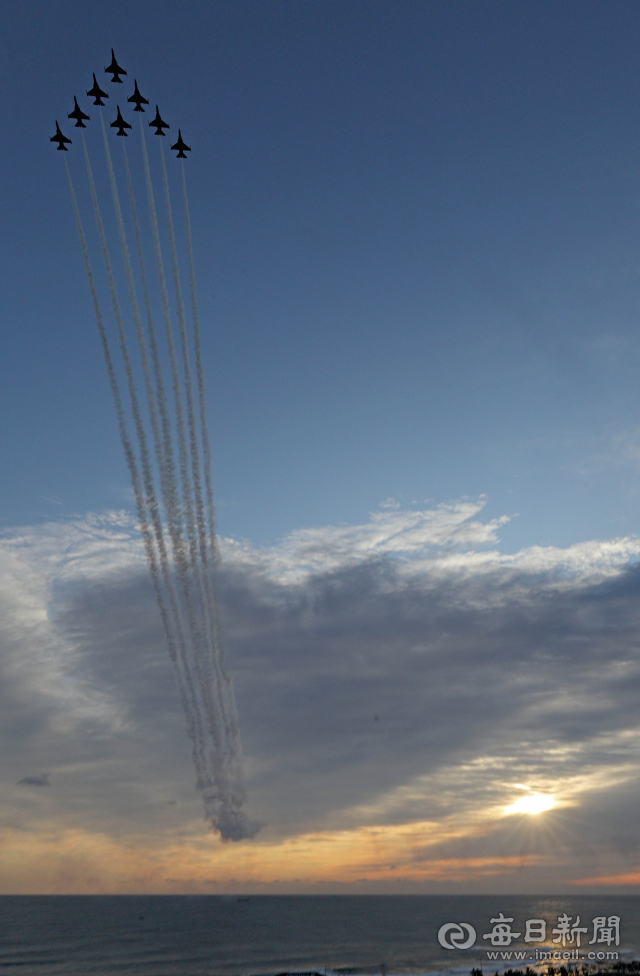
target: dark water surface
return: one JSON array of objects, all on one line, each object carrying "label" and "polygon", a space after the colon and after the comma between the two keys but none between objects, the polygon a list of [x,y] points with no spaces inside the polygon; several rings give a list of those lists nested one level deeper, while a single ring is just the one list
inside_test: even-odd
[{"label": "dark water surface", "polygon": [[[482,967],[485,973],[508,967],[543,966],[536,958],[537,951],[572,952],[572,965],[588,962],[587,953],[618,953],[621,961],[640,958],[640,896],[504,896],[251,896],[248,900],[221,896],[0,896],[0,973],[42,976],[231,976],[310,971],[351,970],[358,974],[468,973],[472,967]],[[476,931],[476,944],[468,949],[446,949],[438,943],[438,930],[447,923],[470,923]],[[526,920],[546,920],[545,942],[525,942]],[[563,948],[561,936],[552,932],[562,914],[570,917],[569,927],[587,928],[586,934],[566,936]],[[491,936],[498,914],[513,919],[510,930],[521,934],[518,938]],[[605,930],[612,915],[619,917],[619,945]]]}]

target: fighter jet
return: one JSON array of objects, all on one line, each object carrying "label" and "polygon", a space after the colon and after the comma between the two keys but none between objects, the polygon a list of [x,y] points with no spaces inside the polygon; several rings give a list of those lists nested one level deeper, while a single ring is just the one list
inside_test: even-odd
[{"label": "fighter jet", "polygon": [[161,118],[159,112],[158,106],[156,104],[156,115],[154,119],[147,124],[151,127],[155,126],[156,128],[155,134],[163,136],[166,134],[161,130],[164,128],[170,128],[170,125],[164,122]]},{"label": "fighter jet", "polygon": [[68,151],[65,143],[71,144],[72,140],[64,136],[60,130],[58,122],[56,120],[56,132],[54,136],[49,141],[58,143],[57,150]]},{"label": "fighter jet", "polygon": [[105,105],[101,98],[109,98],[108,93],[101,90],[97,82],[95,73],[93,73],[93,79],[94,83],[92,88],[86,92],[87,96],[95,98],[94,105]]},{"label": "fighter jet", "polygon": [[142,104],[149,104],[148,100],[143,97],[140,93],[137,85],[137,81],[134,80],[135,89],[133,95],[128,98],[128,102],[135,103],[134,111],[139,112],[145,112],[144,108],[142,108]]},{"label": "fighter jet", "polygon": [[173,150],[178,150],[178,154],[176,158],[187,158],[184,151],[191,151],[191,148],[185,144],[181,136],[181,132],[179,128],[179,137],[177,143],[170,147]]},{"label": "fighter jet", "polygon": [[117,136],[127,136],[127,134],[124,130],[127,128],[131,128],[131,125],[122,118],[119,106],[117,106],[117,116],[115,121],[111,123],[111,127],[117,127],[118,129]]},{"label": "fighter jet", "polygon": [[112,48],[112,60],[110,65],[104,69],[106,73],[111,73],[113,76],[111,81],[117,83],[122,83],[122,79],[118,76],[121,74],[126,75],[127,73],[124,69],[119,66],[115,58],[114,51]]},{"label": "fighter jet", "polygon": [[74,95],[74,100],[75,106],[74,110],[68,114],[68,118],[72,118],[76,120],[75,127],[80,127],[85,128],[83,120],[88,120],[91,118],[81,110],[78,104],[76,97]]}]

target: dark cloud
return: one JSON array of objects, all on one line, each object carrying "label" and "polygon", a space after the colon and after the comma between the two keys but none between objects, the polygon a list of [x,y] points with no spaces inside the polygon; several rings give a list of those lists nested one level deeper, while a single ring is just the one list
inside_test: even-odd
[{"label": "dark cloud", "polygon": [[[275,764],[282,807],[310,819],[344,806],[366,803],[410,780],[479,755],[506,754],[533,770],[542,765],[550,772],[548,754],[580,744],[580,755],[557,762],[565,774],[589,762],[605,761],[600,737],[628,729],[640,685],[640,664],[637,653],[640,575],[636,569],[600,584],[551,587],[545,575],[485,573],[479,578],[405,580],[401,565],[379,561],[308,579],[303,585],[287,587],[235,571],[221,576],[223,626],[233,665],[247,751],[264,771],[264,783],[259,772],[253,790],[271,807]],[[424,797],[421,812],[435,813],[443,798]],[[605,754],[613,759],[617,747],[608,746]]]},{"label": "dark cloud", "polygon": [[[246,761],[250,815],[268,824],[265,836],[294,834],[303,830],[450,818],[467,810],[500,809],[524,787],[558,792],[568,805],[548,816],[579,860],[601,849],[627,856],[640,850],[640,834],[632,811],[637,802],[639,762],[635,715],[640,687],[640,568],[618,568],[631,543],[590,543],[574,551],[535,550],[509,558],[472,552],[441,559],[402,559],[394,552],[359,552],[358,557],[329,561],[325,571],[286,565],[286,547],[272,552],[226,550],[219,577],[222,636],[236,689]],[[130,560],[116,572],[78,573],[71,584],[58,585],[48,605],[48,630],[39,647],[16,638],[15,652],[23,662],[19,682],[12,672],[2,694],[7,705],[19,700],[3,730],[14,756],[7,766],[46,764],[56,777],[55,818],[70,825],[82,821],[111,833],[176,831],[189,820],[201,818],[184,722],[145,566]],[[483,838],[441,841],[431,852],[444,856],[496,855],[523,845],[516,816],[487,827]],[[313,542],[317,560],[331,540],[316,532]],[[28,692],[33,687],[31,719]]]},{"label": "dark cloud", "polygon": [[47,774],[43,774],[39,776],[25,776],[15,785],[24,786],[32,786],[39,787],[50,786],[49,775]]}]

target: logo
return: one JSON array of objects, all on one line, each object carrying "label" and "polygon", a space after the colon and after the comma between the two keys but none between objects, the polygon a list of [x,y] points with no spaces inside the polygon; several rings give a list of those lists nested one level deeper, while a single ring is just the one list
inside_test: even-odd
[{"label": "logo", "polygon": [[468,923],[445,923],[438,931],[438,940],[441,946],[447,949],[466,949],[474,945],[476,938],[476,932],[472,925]]}]

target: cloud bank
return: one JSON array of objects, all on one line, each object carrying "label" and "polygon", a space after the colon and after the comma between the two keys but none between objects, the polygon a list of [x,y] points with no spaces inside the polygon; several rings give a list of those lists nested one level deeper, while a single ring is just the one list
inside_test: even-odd
[{"label": "cloud bank", "polygon": [[[0,712],[3,746],[0,769],[6,795],[1,824],[6,850],[21,851],[19,875],[0,874],[1,890],[40,890],[28,864],[45,858],[48,890],[186,890],[582,891],[608,884],[629,892],[640,880],[640,831],[635,814],[640,790],[640,730],[636,717],[639,694],[640,539],[592,540],[566,549],[535,546],[509,556],[499,552],[499,529],[508,517],[482,522],[483,498],[406,512],[390,501],[362,525],[300,530],[269,549],[223,539],[219,585],[222,635],[236,689],[246,760],[250,815],[266,825],[260,837],[228,854],[205,829],[190,770],[189,745],[135,526],[122,512],[6,532],[0,543],[0,637],[3,649]],[[504,813],[518,798],[533,791],[553,795],[556,807],[538,817]],[[44,770],[48,770],[50,789],[26,789]]]}]

